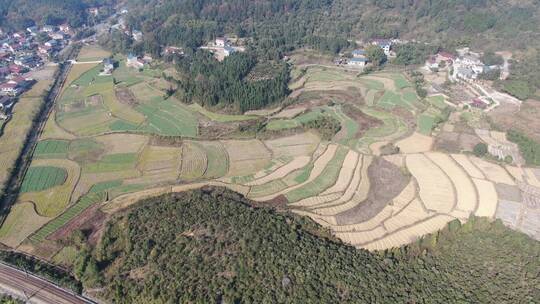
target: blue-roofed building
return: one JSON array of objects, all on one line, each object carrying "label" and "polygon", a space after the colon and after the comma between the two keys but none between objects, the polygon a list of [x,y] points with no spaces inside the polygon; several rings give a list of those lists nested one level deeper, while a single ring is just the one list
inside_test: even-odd
[{"label": "blue-roofed building", "polygon": [[349,59],[348,64],[348,65],[353,66],[358,66],[362,67],[366,65],[368,63],[368,59],[365,57],[362,57],[358,58],[353,58]]},{"label": "blue-roofed building", "polygon": [[361,49],[356,49],[354,50],[353,50],[351,54],[352,54],[353,58],[358,58],[365,57],[366,55],[366,54],[365,50]]}]

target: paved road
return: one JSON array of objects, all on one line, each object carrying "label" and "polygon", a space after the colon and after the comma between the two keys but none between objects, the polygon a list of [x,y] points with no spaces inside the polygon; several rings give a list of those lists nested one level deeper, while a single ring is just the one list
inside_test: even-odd
[{"label": "paved road", "polygon": [[47,304],[60,304],[67,303],[79,304],[95,303],[75,294],[72,292],[61,288],[49,282],[37,277],[4,264],[0,264],[0,290],[8,293],[21,299],[27,299],[26,303]]}]

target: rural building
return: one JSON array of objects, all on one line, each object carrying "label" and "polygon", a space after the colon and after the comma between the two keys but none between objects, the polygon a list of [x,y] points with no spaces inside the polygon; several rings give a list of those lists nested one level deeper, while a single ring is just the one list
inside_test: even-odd
[{"label": "rural building", "polygon": [[143,40],[143,33],[141,31],[137,30],[133,30],[132,35],[133,39],[138,42]]},{"label": "rural building", "polygon": [[48,33],[53,32],[55,31],[55,27],[51,25],[44,25],[42,29],[42,32],[46,32]]},{"label": "rural building", "polygon": [[88,9],[88,10],[91,15],[98,16],[99,12],[99,8],[97,7],[92,7]]},{"label": "rural building", "polygon": [[6,114],[10,111],[14,103],[14,99],[7,96],[1,96],[0,99],[0,111]]},{"label": "rural building", "polygon": [[56,32],[57,33],[53,33],[49,36],[53,39],[56,40],[62,40],[64,39],[64,35],[62,33]]},{"label": "rural building", "polygon": [[227,43],[227,39],[224,37],[219,37],[215,39],[215,46],[220,47],[225,47]]},{"label": "rural building", "polygon": [[363,57],[361,58],[352,58],[348,61],[348,65],[350,66],[363,67],[367,64],[368,60],[367,58]]},{"label": "rural building", "polygon": [[385,55],[389,56],[390,54],[392,44],[391,40],[383,39],[376,39],[372,41],[372,44],[378,46],[384,51]]},{"label": "rural building", "polygon": [[144,68],[144,61],[136,56],[132,55],[134,54],[129,54],[126,60],[126,66],[138,69]]},{"label": "rural building", "polygon": [[38,31],[38,27],[36,26],[30,26],[32,27],[28,27],[26,28],[27,32],[29,32],[31,34],[36,34]]},{"label": "rural building", "polygon": [[351,54],[352,54],[353,58],[361,58],[366,56],[366,54],[365,50],[361,49],[355,49],[357,50],[353,50]]},{"label": "rural building", "polygon": [[104,70],[104,74],[110,75],[114,69],[114,61],[110,58],[106,58],[103,60]]},{"label": "rural building", "polygon": [[224,54],[225,58],[226,57],[232,54],[237,51],[235,49],[229,46],[225,46],[223,50]]},{"label": "rural building", "polygon": [[59,30],[67,34],[68,33],[72,30],[71,29],[69,25],[67,24],[63,24],[59,26]]},{"label": "rural building", "polygon": [[56,40],[52,39],[44,43],[44,45],[52,48],[56,47],[58,44],[58,42]]},{"label": "rural building", "polygon": [[167,55],[173,55],[171,54],[180,55],[184,55],[184,53],[183,49],[179,47],[169,46],[164,49],[164,54]]}]

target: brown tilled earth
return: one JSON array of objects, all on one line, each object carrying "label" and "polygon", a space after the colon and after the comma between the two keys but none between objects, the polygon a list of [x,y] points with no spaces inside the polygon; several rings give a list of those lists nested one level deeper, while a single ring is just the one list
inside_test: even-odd
[{"label": "brown tilled earth", "polygon": [[[369,129],[378,127],[382,125],[382,121],[375,118],[366,114],[357,108],[349,104],[344,104],[343,109],[344,113],[352,119],[358,124],[359,128],[357,134],[355,134],[355,138],[360,138]],[[341,128],[344,130],[346,128]]]},{"label": "brown tilled earth", "polygon": [[379,157],[374,159],[368,170],[368,174],[371,184],[367,199],[356,207],[336,215],[336,220],[339,225],[344,225],[362,222],[367,220],[373,217],[383,209],[392,199],[400,194],[410,181],[410,176],[406,176],[399,167]]},{"label": "brown tilled earth", "polygon": [[479,143],[482,142],[480,138],[475,135],[466,133],[450,132],[446,132],[442,131],[444,132],[439,133],[435,139],[434,145],[434,149],[438,151],[442,151],[450,153],[460,153],[463,151],[473,151],[474,146]]},{"label": "brown tilled earth", "polygon": [[498,107],[489,113],[489,116],[493,123],[505,131],[512,128],[518,129],[537,141],[540,141],[540,118],[540,101],[528,100],[522,103],[520,110],[516,105],[507,105],[505,104]]},{"label": "brown tilled earth", "polygon": [[129,88],[116,88],[115,93],[117,98],[120,103],[125,104],[132,106],[137,105],[138,103],[136,98]]},{"label": "brown tilled earth", "polygon": [[74,231],[79,229],[88,232],[85,234],[89,235],[89,240],[90,244],[95,244],[99,238],[99,232],[106,218],[105,214],[99,210],[101,204],[95,204],[84,211],[48,237],[48,239],[56,241],[57,240],[66,240],[72,235],[73,231]]}]

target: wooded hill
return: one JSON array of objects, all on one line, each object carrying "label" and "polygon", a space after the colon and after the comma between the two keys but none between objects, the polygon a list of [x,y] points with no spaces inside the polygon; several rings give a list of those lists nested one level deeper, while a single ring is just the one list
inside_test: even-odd
[{"label": "wooded hill", "polygon": [[115,303],[192,303],[196,302],[239,303],[304,303],[309,302],[344,303],[530,303],[539,298],[540,244],[523,234],[509,230],[498,221],[491,223],[486,220],[474,218],[462,226],[456,220],[440,233],[426,237],[412,245],[382,253],[372,253],[342,244],[308,219],[290,215],[267,208],[254,208],[249,201],[238,194],[222,188],[208,188],[200,190],[167,195],[142,201],[124,213],[116,215],[108,224],[97,248],[80,255],[74,272],[83,279],[86,287],[104,287],[101,297]]},{"label": "wooded hill", "polygon": [[475,47],[526,48],[539,39],[540,18],[538,1],[481,0],[475,1],[466,0],[448,1],[441,0],[423,1],[393,0],[275,0],[270,1],[218,0],[149,0],[129,0],[130,12],[129,24],[143,30],[154,43],[146,44],[155,46],[169,45],[196,46],[217,36],[233,33],[241,37],[252,37],[257,45],[267,53],[286,50],[293,46],[308,45],[324,50],[336,52],[348,45],[346,39],[371,38],[398,38],[413,39],[449,46],[469,44]]},{"label": "wooded hill", "polygon": [[66,22],[73,27],[79,27],[89,22],[94,17],[89,14],[87,9],[91,7],[101,7],[103,15],[106,15],[105,11],[110,9],[115,0],[0,0],[0,26],[5,30],[24,30],[28,27],[35,25],[58,25]]}]

